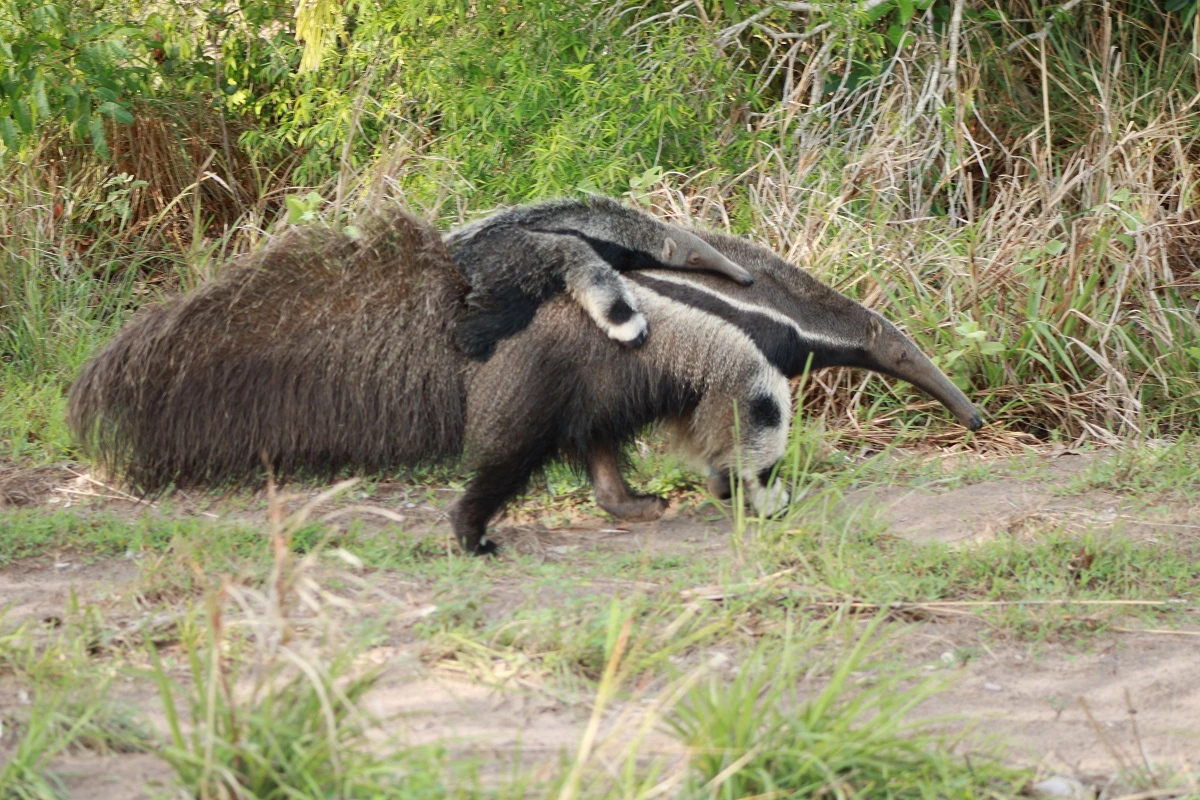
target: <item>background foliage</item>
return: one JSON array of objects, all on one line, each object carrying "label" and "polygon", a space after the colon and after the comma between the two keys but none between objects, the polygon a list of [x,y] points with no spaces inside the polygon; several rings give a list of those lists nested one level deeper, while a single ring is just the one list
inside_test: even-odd
[{"label": "background foliage", "polygon": [[[1059,6],[938,0],[842,2],[469,2],[454,0],[323,0],[301,6],[299,41],[293,4],[271,0],[147,2],[0,0],[0,227],[6,232],[0,255],[0,446],[6,454],[62,457],[61,394],[81,362],[135,307],[166,290],[193,285],[283,221],[349,217],[396,197],[447,227],[495,206],[584,190],[625,195],[665,216],[748,234],[905,325],[997,422],[983,441],[1171,434],[1200,420],[1200,282],[1196,226],[1200,29],[1195,0],[1071,0]],[[961,438],[931,405],[905,388],[856,373],[830,371],[806,387],[808,410],[874,441],[916,429],[926,436]]]}]

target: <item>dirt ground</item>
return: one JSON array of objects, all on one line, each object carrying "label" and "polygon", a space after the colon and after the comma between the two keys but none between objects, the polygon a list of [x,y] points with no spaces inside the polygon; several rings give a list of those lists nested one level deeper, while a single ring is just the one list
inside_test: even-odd
[{"label": "dirt ground", "polygon": [[[966,736],[970,746],[1000,744],[1010,761],[1049,773],[1098,778],[1148,761],[1177,773],[1200,774],[1200,611],[1189,631],[1107,631],[1083,645],[1009,640],[987,642],[977,621],[948,615],[911,623],[902,637],[905,661],[915,668],[949,679],[946,689],[921,705],[918,713]],[[562,750],[573,751],[592,711],[589,702],[502,673],[485,677],[422,659],[418,643],[399,643],[378,647],[367,655],[385,666],[384,678],[368,698],[368,707],[390,722],[392,733],[413,744],[437,742],[503,763],[518,749],[525,763],[554,763]],[[1085,456],[1046,458],[1034,477],[988,479],[955,488],[891,486],[862,490],[845,501],[874,506],[893,533],[919,541],[943,541],[965,546],[1048,520],[1101,535],[1118,529],[1144,540],[1168,542],[1200,536],[1200,508],[1181,503],[1146,508],[1129,496],[1096,491],[1065,495],[1055,492],[1087,463]],[[587,576],[589,562],[605,556],[685,553],[718,559],[730,556],[729,522],[674,509],[656,523],[617,525],[600,516],[576,515],[566,527],[512,519],[499,525],[496,538],[504,545],[554,561],[579,562],[580,575]],[[4,623],[54,619],[71,600],[114,610],[107,618],[116,627],[146,625],[146,620],[119,610],[123,588],[134,580],[139,566],[129,557],[87,562],[67,554],[21,560],[0,569],[0,603],[7,607]],[[135,785],[147,794],[170,780],[170,773],[156,758],[143,754],[97,757],[76,754],[57,763],[75,798],[130,798]],[[85,497],[96,489],[64,469],[0,475],[0,489],[10,504],[30,508],[95,507],[135,516],[145,509],[116,495]],[[383,488],[370,501],[422,520],[429,536],[445,539],[444,509]],[[415,616],[437,602],[431,586],[397,577],[391,593]],[[639,711],[617,704],[607,714],[600,741],[618,748]],[[156,702],[150,690],[129,684],[130,700],[154,719]],[[178,513],[219,514],[220,501],[175,504]],[[651,733],[643,747],[670,753],[679,749],[666,734]],[[591,587],[608,580],[614,595],[636,588],[611,577],[592,579]],[[0,710],[23,698],[0,698]]]}]

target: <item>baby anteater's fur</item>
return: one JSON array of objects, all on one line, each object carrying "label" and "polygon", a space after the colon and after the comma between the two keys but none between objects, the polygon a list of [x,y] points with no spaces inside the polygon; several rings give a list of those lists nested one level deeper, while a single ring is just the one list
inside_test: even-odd
[{"label": "baby anteater's fur", "polygon": [[754,282],[749,272],[692,232],[662,222],[643,212],[601,195],[579,200],[563,199],[505,209],[449,233],[445,241],[470,284],[467,315],[455,336],[461,351],[475,358],[487,360],[498,342],[523,330],[533,319],[542,302],[565,291],[610,338],[635,348],[644,344],[649,328],[629,288],[619,279],[619,273],[653,268],[709,272],[746,286]]}]

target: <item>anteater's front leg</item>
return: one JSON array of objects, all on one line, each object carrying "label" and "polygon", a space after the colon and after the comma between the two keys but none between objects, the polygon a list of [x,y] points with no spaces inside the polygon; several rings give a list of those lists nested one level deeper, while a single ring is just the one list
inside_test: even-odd
[{"label": "anteater's front leg", "polygon": [[708,489],[715,496],[723,500],[731,496],[731,481],[735,469],[740,477],[745,496],[756,511],[764,516],[773,516],[785,510],[791,498],[782,481],[774,473],[786,449],[791,414],[788,384],[783,376],[770,373],[734,397],[713,394],[705,398],[683,425],[676,425],[677,435],[682,435],[681,445],[709,466]]},{"label": "anteater's front leg", "polygon": [[633,493],[622,475],[616,446],[610,443],[593,443],[588,454],[588,472],[593,485],[597,505],[618,519],[628,521],[652,521],[658,519],[668,507],[668,500],[654,495]]}]

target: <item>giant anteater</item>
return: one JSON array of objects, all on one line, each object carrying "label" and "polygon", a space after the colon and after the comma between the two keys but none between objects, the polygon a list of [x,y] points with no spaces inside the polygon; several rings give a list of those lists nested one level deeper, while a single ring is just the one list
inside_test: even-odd
[{"label": "giant anteater", "polygon": [[454,347],[455,332],[467,313],[468,283],[441,238],[429,224],[396,210],[364,225],[360,235],[313,228],[289,231],[197,291],[140,312],[87,364],[70,391],[69,424],[99,464],[145,493],[178,486],[249,480],[260,474],[264,456],[278,475],[409,466],[464,456],[474,475],[452,513],[453,531],[468,552],[489,553],[496,547],[486,536],[487,522],[548,458],[565,457],[588,467],[601,506],[623,518],[654,518],[664,507],[659,498],[632,495],[620,474],[616,456],[640,428],[667,419],[685,446],[718,476],[740,466],[753,505],[768,514],[789,501],[784,486],[766,483],[784,448],[791,416],[788,380],[808,367],[857,366],[904,379],[934,396],[972,431],[983,423],[968,399],[892,324],[771,253],[742,239],[700,231],[694,232],[753,276],[753,285],[739,286],[720,277],[655,270],[625,274],[626,287],[655,330],[642,348],[628,348],[602,334],[582,307],[562,294],[543,301],[525,330],[496,340],[492,357],[479,362]]}]

